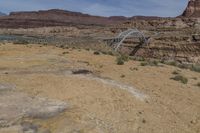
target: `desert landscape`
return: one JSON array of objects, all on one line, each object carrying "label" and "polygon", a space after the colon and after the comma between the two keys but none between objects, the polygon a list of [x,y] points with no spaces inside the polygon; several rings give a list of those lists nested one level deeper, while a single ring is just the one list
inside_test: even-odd
[{"label": "desert landscape", "polygon": [[[36,11],[28,11],[12,12],[8,15],[0,13],[0,133],[200,133],[200,0],[190,0],[183,14],[175,17],[136,16],[130,17],[115,16],[107,17],[95,16],[78,12],[55,9]],[[118,49],[115,48],[119,45]]]}]

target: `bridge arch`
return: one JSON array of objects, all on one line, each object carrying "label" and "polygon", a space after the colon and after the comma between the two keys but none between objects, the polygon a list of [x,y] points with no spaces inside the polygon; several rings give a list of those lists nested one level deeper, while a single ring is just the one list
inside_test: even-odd
[{"label": "bridge arch", "polygon": [[140,31],[138,29],[134,28],[135,29],[129,29],[120,33],[115,37],[113,38],[111,42],[113,44],[111,44],[114,48],[115,51],[118,51],[120,47],[127,38],[138,38],[140,42],[139,46],[140,45],[147,45],[148,43],[148,38],[146,38],[144,34]]}]

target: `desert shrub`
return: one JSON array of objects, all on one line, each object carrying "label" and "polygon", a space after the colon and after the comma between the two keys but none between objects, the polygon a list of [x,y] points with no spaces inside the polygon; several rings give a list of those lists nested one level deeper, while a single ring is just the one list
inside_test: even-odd
[{"label": "desert shrub", "polygon": [[116,59],[117,65],[124,65],[124,60],[122,58],[119,57]]},{"label": "desert shrub", "polygon": [[165,62],[165,64],[173,66],[177,66],[177,62],[173,61],[169,61],[171,62]]},{"label": "desert shrub", "polygon": [[96,55],[100,55],[100,52],[98,51],[96,51],[92,54]]},{"label": "desert shrub", "polygon": [[49,45],[47,43],[43,43],[44,47],[45,46]]},{"label": "desert shrub", "polygon": [[69,52],[64,52],[61,54],[69,54]]},{"label": "desert shrub", "polygon": [[101,51],[102,54],[107,55],[107,52],[105,51]]},{"label": "desert shrub", "polygon": [[177,67],[181,68],[182,69],[189,69],[190,67],[190,65],[188,64],[183,64],[179,63],[178,65],[177,63]]},{"label": "desert shrub", "polygon": [[78,69],[80,70],[76,70],[72,71],[72,74],[78,75],[79,74],[91,74],[92,72],[92,71],[84,69]]},{"label": "desert shrub", "polygon": [[112,51],[108,51],[108,53],[106,54],[113,56],[114,56],[114,53]]},{"label": "desert shrub", "polygon": [[143,66],[147,66],[149,64],[146,62],[141,62],[140,65]]},{"label": "desert shrub", "polygon": [[138,68],[134,67],[135,68],[131,67],[130,70],[133,71],[138,71]]},{"label": "desert shrub", "polygon": [[18,40],[13,42],[15,44],[29,44],[29,42],[25,40]]},{"label": "desert shrub", "polygon": [[120,58],[124,61],[126,62],[129,61],[129,56],[127,55],[120,55]]},{"label": "desert shrub", "polygon": [[179,71],[176,70],[172,72],[172,74],[177,75],[179,74]]},{"label": "desert shrub", "polygon": [[138,57],[138,61],[145,61],[145,58],[143,57],[139,58]]},{"label": "desert shrub", "polygon": [[197,86],[200,88],[200,82],[196,84],[198,85]]},{"label": "desert shrub", "polygon": [[119,77],[124,78],[125,78],[125,75],[123,74]]},{"label": "desert shrub", "polygon": [[199,72],[200,74],[200,65],[192,65],[190,68],[191,71]]},{"label": "desert shrub", "polygon": [[129,61],[129,56],[127,55],[122,54],[118,56],[116,60],[117,61],[117,65],[124,65],[125,62]]},{"label": "desert shrub", "polygon": [[145,58],[143,57],[137,57],[131,56],[130,59],[136,61],[145,61]]},{"label": "desert shrub", "polygon": [[158,66],[159,62],[155,60],[151,61],[150,60],[150,65],[154,66]]},{"label": "desert shrub", "polygon": [[198,64],[188,64],[180,63],[173,61],[169,61],[171,62],[164,62],[164,64],[173,66],[183,69],[190,69],[191,71],[198,72],[200,73],[200,65]]},{"label": "desert shrub", "polygon": [[194,77],[191,79],[196,80],[197,80],[197,77]]},{"label": "desert shrub", "polygon": [[118,56],[116,60],[117,64],[118,65],[122,65],[126,62],[129,61],[129,56],[125,55],[122,55]]},{"label": "desert shrub", "polygon": [[90,48],[87,48],[84,50],[89,51],[90,51]]},{"label": "desert shrub", "polygon": [[181,75],[177,75],[177,76],[171,78],[172,80],[179,81],[184,84],[187,84],[188,80],[187,78]]},{"label": "desert shrub", "polygon": [[158,66],[159,62],[158,64],[158,61],[154,60],[153,61],[149,60],[150,61],[141,62],[141,64],[139,65],[144,66]]}]

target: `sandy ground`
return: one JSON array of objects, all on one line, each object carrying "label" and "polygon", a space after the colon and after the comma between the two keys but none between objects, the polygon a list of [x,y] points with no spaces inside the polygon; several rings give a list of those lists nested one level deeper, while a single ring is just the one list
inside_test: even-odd
[{"label": "sandy ground", "polygon": [[[46,97],[66,102],[70,107],[64,112],[55,117],[47,119],[30,119],[28,120],[53,133],[148,133],[200,133],[200,88],[196,85],[200,80],[200,74],[189,70],[184,70],[174,67],[165,65],[157,66],[140,66],[140,62],[134,61],[125,62],[125,65],[116,65],[116,57],[107,55],[94,55],[92,51],[73,49],[63,49],[52,46],[28,45],[17,45],[8,44],[4,45],[0,45],[0,83],[5,84],[10,84],[16,87],[18,91],[26,93],[33,96]],[[178,69],[181,74],[188,78],[189,82],[185,84],[169,79],[174,76],[172,72]],[[72,75],[71,70],[86,69],[92,71],[94,74],[86,75]],[[4,127],[0,132],[7,130]],[[17,130],[14,127],[13,133]]]}]

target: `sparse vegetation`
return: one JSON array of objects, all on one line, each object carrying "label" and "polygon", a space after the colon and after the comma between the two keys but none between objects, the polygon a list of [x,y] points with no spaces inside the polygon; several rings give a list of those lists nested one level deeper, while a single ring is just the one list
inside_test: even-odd
[{"label": "sparse vegetation", "polygon": [[124,61],[126,62],[129,61],[129,56],[127,55],[120,55],[120,58]]},{"label": "sparse vegetation", "polygon": [[84,50],[89,51],[90,51],[90,48],[87,48]]},{"label": "sparse vegetation", "polygon": [[100,52],[98,51],[96,51],[92,54],[96,55],[100,55]]},{"label": "sparse vegetation", "polygon": [[196,84],[198,85],[197,86],[200,88],[200,82]]},{"label": "sparse vegetation", "polygon": [[155,60],[148,60],[150,61],[141,62],[141,64],[139,65],[144,66],[158,66],[159,64],[159,62]]},{"label": "sparse vegetation", "polygon": [[173,66],[183,69],[188,69],[195,72],[199,72],[200,74],[200,65],[198,64],[188,64],[180,63],[173,61],[169,61],[171,62],[163,62],[164,64]]},{"label": "sparse vegetation", "polygon": [[171,78],[172,80],[179,81],[184,84],[187,84],[188,83],[188,79],[185,77],[181,75],[176,75],[176,76]]},{"label": "sparse vegetation", "polygon": [[61,54],[66,55],[64,54],[69,54],[68,50],[67,52],[64,52]]},{"label": "sparse vegetation", "polygon": [[114,54],[111,50],[110,52],[109,50],[108,55],[114,56]]},{"label": "sparse vegetation", "polygon": [[13,44],[29,44],[29,42],[25,40],[16,40],[18,41],[14,41]]},{"label": "sparse vegetation", "polygon": [[117,57],[119,58],[116,59],[117,65],[124,65],[124,60],[123,62],[122,58]]},{"label": "sparse vegetation", "polygon": [[167,62],[163,61],[164,64],[173,66],[177,66],[177,62],[173,61],[171,61]]},{"label": "sparse vegetation", "polygon": [[126,62],[129,61],[129,57],[126,55],[122,55],[118,56],[116,60],[117,64],[118,65],[122,65]]},{"label": "sparse vegetation", "polygon": [[119,77],[124,78],[125,78],[125,75],[123,74]]},{"label": "sparse vegetation", "polygon": [[191,79],[196,80],[197,80],[197,77],[194,77]]},{"label": "sparse vegetation", "polygon": [[180,74],[178,70],[176,70],[172,72],[173,75],[177,75]]},{"label": "sparse vegetation", "polygon": [[149,64],[146,62],[141,62],[140,65],[143,66],[147,66]]},{"label": "sparse vegetation", "polygon": [[131,66],[130,70],[133,71],[138,71],[138,68],[134,67],[133,69]]},{"label": "sparse vegetation", "polygon": [[143,57],[130,57],[130,59],[137,61],[145,61],[145,58]]},{"label": "sparse vegetation", "polygon": [[191,71],[199,72],[200,74],[200,65],[192,65],[190,68]]}]

